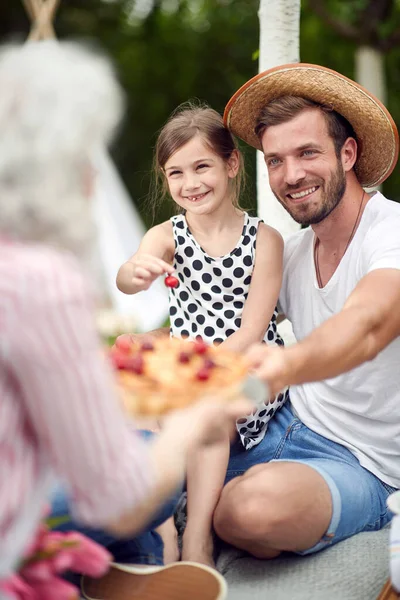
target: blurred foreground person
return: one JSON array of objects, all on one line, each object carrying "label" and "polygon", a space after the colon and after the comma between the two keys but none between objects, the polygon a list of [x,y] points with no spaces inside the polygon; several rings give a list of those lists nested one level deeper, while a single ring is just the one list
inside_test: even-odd
[{"label": "blurred foreground person", "polygon": [[[18,567],[21,556],[34,535],[54,483],[53,473],[66,482],[74,519],[88,527],[85,532],[114,550],[119,550],[116,536],[139,535],[124,542],[126,562],[162,565],[162,539],[150,528],[173,514],[174,504],[170,499],[184,479],[188,453],[199,445],[217,442],[234,426],[235,419],[249,408],[246,402],[228,405],[204,401],[170,416],[158,438],[150,444],[138,436],[124,417],[116,396],[112,372],[101,356],[101,344],[94,325],[94,288],[88,284],[95,237],[92,223],[90,199],[94,175],[91,157],[109,142],[122,114],[122,94],[109,63],[102,57],[76,44],[44,42],[22,46],[6,46],[0,53],[0,315],[0,583]],[[202,589],[202,598],[223,598],[224,582],[205,568],[190,566],[191,581],[183,565],[168,569],[168,592],[153,586],[146,598],[174,598],[179,591],[186,597],[196,598],[193,586]],[[113,586],[119,598],[124,598],[123,586],[133,589],[136,577],[124,573],[120,591],[115,569]],[[144,576],[147,582],[161,573],[154,569]],[[57,507],[66,506],[65,496],[57,496]]]}]

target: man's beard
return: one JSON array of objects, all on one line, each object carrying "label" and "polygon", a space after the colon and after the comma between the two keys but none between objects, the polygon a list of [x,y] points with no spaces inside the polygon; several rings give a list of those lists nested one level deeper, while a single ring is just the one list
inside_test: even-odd
[{"label": "man's beard", "polygon": [[[338,159],[336,169],[333,173],[330,182],[324,191],[324,179],[316,180],[312,183],[301,181],[301,188],[307,187],[308,189],[315,186],[319,186],[319,191],[321,191],[322,200],[319,206],[311,206],[306,202],[293,207],[288,205],[272,190],[277,199],[285,209],[297,223],[304,225],[310,225],[319,223],[329,216],[334,209],[338,206],[344,195],[346,188],[346,177],[341,163]],[[292,186],[286,190],[286,193],[296,193],[300,187],[299,185]]]}]

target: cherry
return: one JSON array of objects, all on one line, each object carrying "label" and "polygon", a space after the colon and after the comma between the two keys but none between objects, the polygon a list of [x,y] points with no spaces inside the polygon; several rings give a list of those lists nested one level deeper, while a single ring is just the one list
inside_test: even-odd
[{"label": "cherry", "polygon": [[212,359],[208,358],[205,358],[204,360],[203,367],[207,369],[211,369],[215,367],[215,363]]},{"label": "cherry", "polygon": [[166,276],[164,282],[167,287],[172,288],[176,288],[179,284],[179,282],[177,278],[171,275],[167,275],[169,276]]},{"label": "cherry", "polygon": [[150,351],[154,350],[154,346],[152,342],[150,341],[146,341],[142,343],[141,348],[142,351]]},{"label": "cherry", "polygon": [[183,351],[179,353],[178,358],[178,362],[183,363],[188,363],[190,360],[190,354],[186,352]]},{"label": "cherry", "polygon": [[204,354],[206,353],[208,349],[208,345],[201,339],[197,339],[195,343],[194,344],[194,352],[198,354]]},{"label": "cherry", "polygon": [[126,358],[125,367],[126,369],[131,371],[139,375],[143,374],[144,370],[144,360],[142,356],[138,354],[127,359]]},{"label": "cherry", "polygon": [[122,338],[117,338],[115,341],[115,345],[118,350],[125,353],[129,353],[131,351],[132,347],[132,342],[128,339],[125,337],[120,337]]},{"label": "cherry", "polygon": [[196,374],[196,379],[198,379],[200,381],[205,381],[209,379],[210,377],[210,369],[206,368],[207,367],[203,367],[199,369]]},{"label": "cherry", "polygon": [[111,360],[113,365],[118,369],[125,369],[128,359],[128,357],[124,354],[117,352],[112,352],[111,355]]}]

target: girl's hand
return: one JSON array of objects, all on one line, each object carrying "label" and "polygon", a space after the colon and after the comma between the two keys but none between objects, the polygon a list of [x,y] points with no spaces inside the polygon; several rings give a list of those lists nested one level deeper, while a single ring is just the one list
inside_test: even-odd
[{"label": "girl's hand", "polygon": [[171,274],[174,272],[174,268],[167,262],[155,256],[148,254],[141,254],[136,255],[127,262],[133,266],[133,274],[131,282],[137,291],[147,290],[156,278],[165,273]]}]

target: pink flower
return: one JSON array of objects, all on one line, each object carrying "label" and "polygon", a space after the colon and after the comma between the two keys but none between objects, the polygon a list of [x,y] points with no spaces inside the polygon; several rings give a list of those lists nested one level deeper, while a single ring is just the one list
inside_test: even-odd
[{"label": "pink flower", "polygon": [[0,580],[0,592],[3,592],[11,600],[40,600],[36,594],[28,584],[18,575],[12,575],[8,580],[1,582]]},{"label": "pink flower", "polygon": [[66,541],[71,543],[76,542],[76,546],[71,549],[71,556],[74,558],[70,569],[76,572],[93,577],[99,577],[105,574],[108,570],[113,557],[106,549],[85,536],[77,532],[68,532],[65,537]]},{"label": "pink flower", "polygon": [[23,579],[29,583],[33,583],[39,581],[46,581],[53,576],[53,571],[51,563],[42,559],[41,561],[34,562],[25,566],[20,570],[20,574]]},{"label": "pink flower", "polygon": [[0,583],[0,592],[4,593],[12,600],[74,600],[79,598],[78,591],[75,586],[58,576],[68,570],[93,577],[99,577],[106,573],[112,559],[111,554],[101,546],[85,536],[77,532],[70,532],[64,533],[50,530],[46,525],[42,524],[38,528],[35,537],[30,543],[24,555],[18,575],[13,575],[7,580]]},{"label": "pink flower", "polygon": [[79,600],[79,594],[76,587],[63,579],[56,577],[48,580],[48,581],[36,583],[34,587],[38,600]]}]

